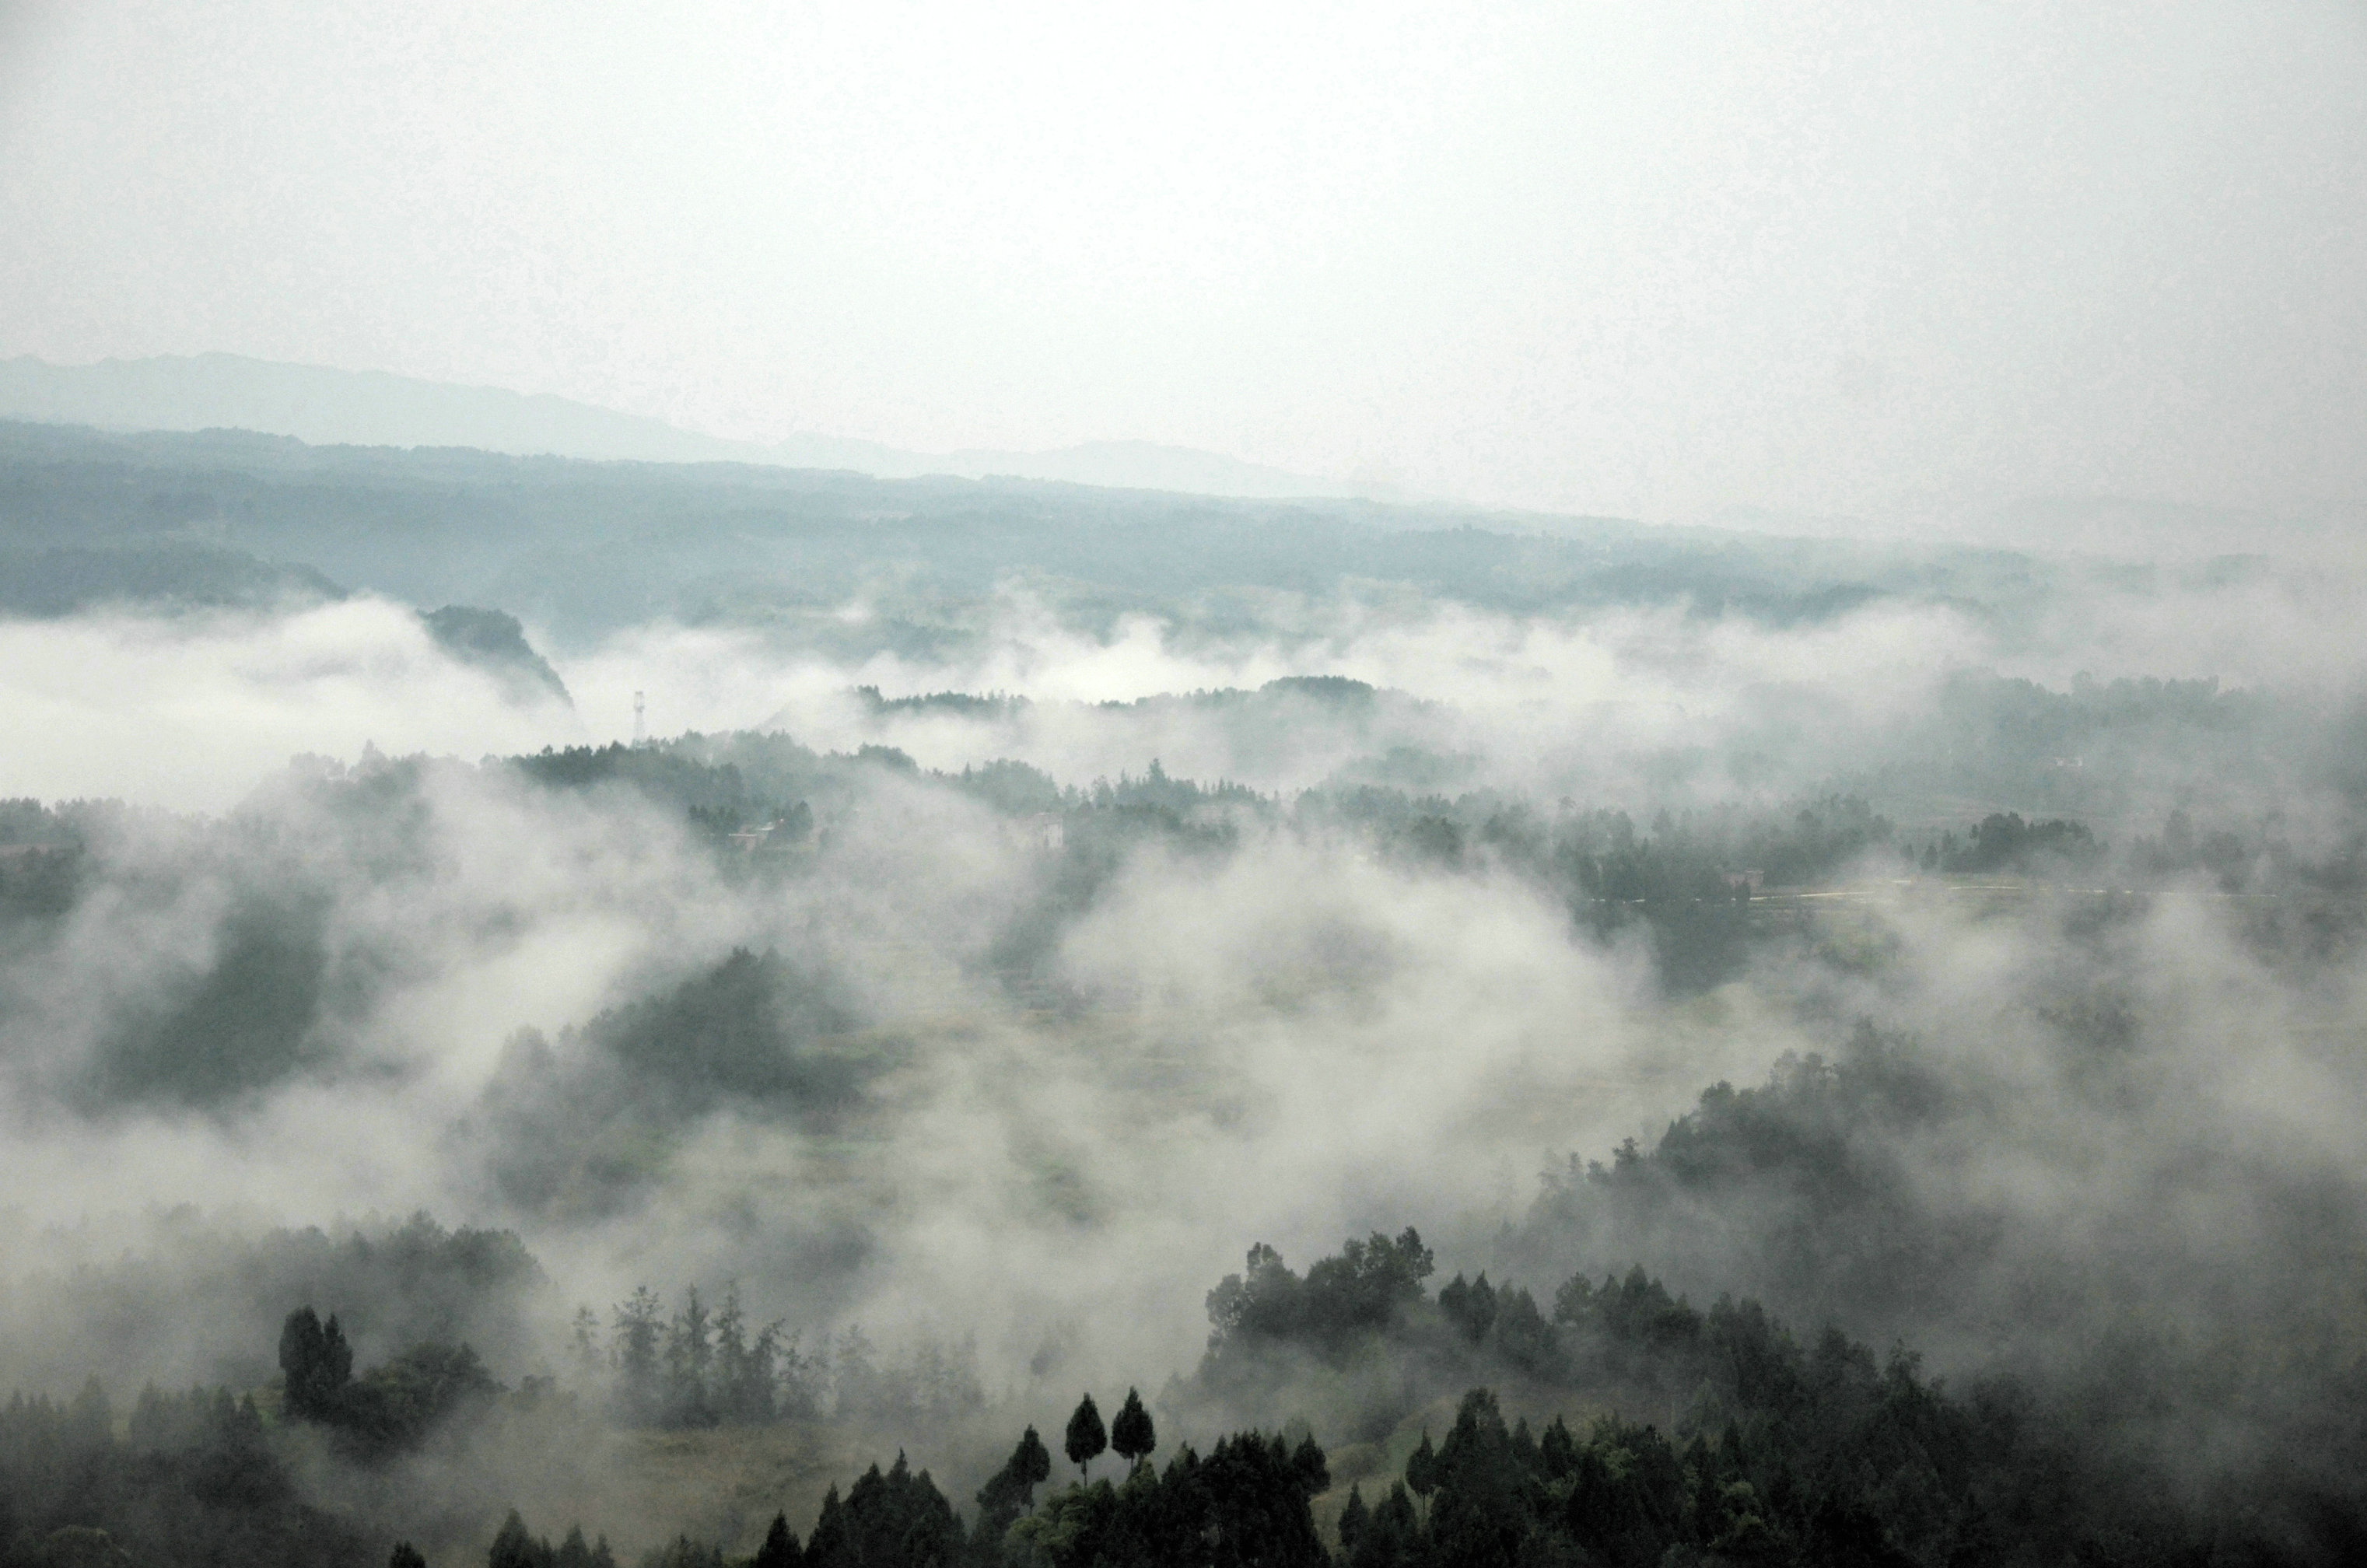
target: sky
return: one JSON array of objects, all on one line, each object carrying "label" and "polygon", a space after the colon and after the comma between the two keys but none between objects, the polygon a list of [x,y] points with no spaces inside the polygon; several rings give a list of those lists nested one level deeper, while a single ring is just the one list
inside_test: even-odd
[{"label": "sky", "polygon": [[1738,507],[1871,517],[1965,497],[2112,494],[2218,507],[2301,508],[2367,498],[2367,10],[2355,3],[1497,6],[465,5],[0,0],[0,352],[62,362],[215,351],[564,395],[736,438],[850,435],[924,450],[1145,439],[1480,502],[1688,520]]}]

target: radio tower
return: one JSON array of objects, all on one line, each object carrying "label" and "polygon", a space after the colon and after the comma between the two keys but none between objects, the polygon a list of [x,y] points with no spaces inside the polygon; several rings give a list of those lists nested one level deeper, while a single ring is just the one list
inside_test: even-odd
[{"label": "radio tower", "polygon": [[643,692],[637,690],[633,694],[634,721],[632,744],[636,749],[644,746],[647,741],[645,719],[645,699]]}]

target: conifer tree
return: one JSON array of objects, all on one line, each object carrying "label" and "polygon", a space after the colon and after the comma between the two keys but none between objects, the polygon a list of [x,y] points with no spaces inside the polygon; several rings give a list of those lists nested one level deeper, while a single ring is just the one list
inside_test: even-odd
[{"label": "conifer tree", "polygon": [[1066,1429],[1065,1450],[1070,1461],[1079,1465],[1082,1477],[1089,1478],[1090,1461],[1107,1449],[1107,1434],[1091,1394],[1086,1393],[1072,1416]]},{"label": "conifer tree", "polygon": [[802,1555],[798,1541],[787,1525],[785,1514],[777,1513],[753,1561],[751,1568],[800,1568]]},{"label": "conifer tree", "polygon": [[548,1541],[538,1541],[530,1534],[517,1511],[514,1508],[508,1514],[489,1550],[487,1568],[546,1568],[552,1556]]},{"label": "conifer tree", "polygon": [[1352,1483],[1351,1492],[1337,1523],[1337,1534],[1342,1554],[1353,1558],[1370,1524],[1369,1510],[1361,1496],[1360,1486]]},{"label": "conifer tree", "polygon": [[821,1568],[834,1568],[848,1557],[849,1537],[844,1509],[836,1483],[828,1486],[814,1527],[806,1542],[805,1561]]},{"label": "conifer tree", "polygon": [[1036,1428],[1031,1424],[1025,1429],[1014,1457],[1014,1466],[1021,1468],[1020,1480],[1029,1487],[1048,1481],[1051,1472],[1051,1463],[1048,1450],[1042,1443]]},{"label": "conifer tree", "polygon": [[1408,1460],[1405,1470],[1405,1483],[1413,1494],[1426,1502],[1438,1482],[1437,1461],[1425,1426],[1417,1448]]},{"label": "conifer tree", "polygon": [[1110,1447],[1131,1465],[1153,1452],[1157,1445],[1152,1419],[1141,1402],[1137,1389],[1130,1387],[1127,1396],[1110,1428]]}]

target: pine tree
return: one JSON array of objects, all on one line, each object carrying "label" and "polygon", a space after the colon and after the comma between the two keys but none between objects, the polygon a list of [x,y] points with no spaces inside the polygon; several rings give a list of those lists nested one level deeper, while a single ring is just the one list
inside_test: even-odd
[{"label": "pine tree", "polygon": [[427,1568],[424,1557],[409,1541],[399,1541],[393,1548],[389,1560],[388,1568]]},{"label": "pine tree", "polygon": [[1031,1425],[1025,1428],[1013,1461],[1014,1466],[1023,1470],[1019,1477],[1028,1488],[1049,1480],[1051,1471],[1051,1463],[1048,1450],[1042,1443],[1036,1428]]},{"label": "pine tree", "polygon": [[753,1562],[752,1568],[800,1568],[803,1556],[795,1536],[788,1527],[784,1514],[778,1512]]},{"label": "pine tree", "polygon": [[693,1427],[714,1425],[714,1416],[708,1398],[708,1382],[713,1356],[710,1334],[711,1317],[694,1285],[685,1289],[685,1304],[674,1320],[666,1340],[665,1356],[667,1376],[666,1421],[672,1426]]},{"label": "pine tree", "polygon": [[1352,1557],[1370,1525],[1369,1510],[1361,1496],[1360,1487],[1352,1483],[1351,1492],[1337,1523],[1337,1534],[1342,1555]]},{"label": "pine tree", "polygon": [[838,1568],[850,1555],[849,1533],[843,1503],[834,1482],[827,1489],[814,1527],[806,1543],[805,1561],[815,1568]]},{"label": "pine tree", "polygon": [[1418,1447],[1409,1458],[1405,1469],[1405,1483],[1417,1497],[1426,1501],[1438,1482],[1437,1461],[1425,1426]]},{"label": "pine tree", "polygon": [[1131,1465],[1153,1452],[1157,1445],[1152,1419],[1139,1399],[1138,1391],[1130,1387],[1120,1410],[1110,1427],[1110,1447]]},{"label": "pine tree", "polygon": [[740,1408],[747,1390],[749,1349],[736,1281],[728,1281],[722,1303],[713,1316],[712,1373],[709,1382],[708,1405],[719,1420],[740,1425],[751,1419]]},{"label": "pine tree", "polygon": [[630,1298],[615,1309],[614,1358],[617,1369],[616,1405],[619,1416],[627,1425],[647,1425],[657,1419],[661,1402],[658,1366],[661,1336],[663,1332],[663,1307],[655,1293],[645,1285],[639,1287]]},{"label": "pine tree", "polygon": [[332,1404],[351,1380],[353,1353],[335,1314],[332,1313],[323,1330],[320,1380],[325,1399]]},{"label": "pine tree", "polygon": [[553,1555],[547,1542],[538,1542],[530,1535],[518,1512],[513,1508],[509,1513],[490,1548],[487,1568],[547,1568]]},{"label": "pine tree", "polygon": [[1107,1433],[1089,1392],[1082,1398],[1066,1427],[1065,1450],[1070,1461],[1080,1465],[1081,1477],[1089,1478],[1090,1461],[1107,1449]]},{"label": "pine tree", "polygon": [[308,1304],[290,1313],[285,1320],[278,1344],[278,1362],[285,1378],[285,1407],[290,1415],[310,1419],[321,1411],[317,1393],[324,1356],[323,1329],[314,1309]]},{"label": "pine tree", "polygon": [[603,1363],[597,1344],[599,1324],[589,1304],[578,1306],[572,1325],[572,1349],[579,1375],[588,1389]]}]

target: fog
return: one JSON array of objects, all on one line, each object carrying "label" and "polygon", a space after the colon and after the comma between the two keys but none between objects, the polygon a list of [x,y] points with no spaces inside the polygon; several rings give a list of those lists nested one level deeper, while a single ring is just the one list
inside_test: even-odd
[{"label": "fog", "polygon": [[1866,6],[1002,13],[164,6],[0,6],[0,1568],[232,1562],[506,1568],[1718,1568],[1751,1562],[2344,1562],[2367,1548],[2367,595],[2356,267],[2367,243],[2367,35],[2354,8]]},{"label": "fog", "polygon": [[753,12],[730,5],[584,23],[572,7],[14,6],[0,41],[0,222],[13,234],[0,350],[64,363],[214,350],[567,396],[723,436],[771,442],[804,431],[931,451],[1148,439],[1414,493],[1680,520],[1738,506],[1897,521],[2037,496],[2106,494],[2259,511],[2357,498],[2362,319],[2345,263],[2361,248],[2367,39],[2353,6],[2202,2],[2161,6],[1744,7],[1315,7],[1093,15],[1056,6]]},{"label": "fog", "polygon": [[[2339,1303],[2367,1265],[2354,896],[2359,675],[2346,581],[2271,560],[2195,571],[2074,563],[2073,588],[2012,608],[1888,596],[1795,624],[1680,604],[1517,613],[1362,587],[1264,596],[1254,617],[1125,614],[1099,627],[1007,579],[965,612],[980,629],[946,655],[844,654],[762,625],[639,624],[571,649],[533,626],[568,694],[462,660],[385,596],[232,611],[120,606],[4,625],[9,792],[39,800],[11,839],[80,843],[76,860],[13,859],[0,988],[12,1239],[0,1337],[13,1382],[63,1397],[97,1368],[112,1385],[266,1382],[277,1317],[304,1302],[345,1313],[364,1364],[425,1337],[468,1337],[504,1382],[550,1376],[597,1412],[610,1374],[581,1359],[571,1320],[589,1307],[598,1348],[635,1290],[733,1292],[840,1390],[785,1506],[877,1444],[909,1447],[967,1494],[1022,1417],[1049,1428],[1073,1387],[1155,1389],[1172,1430],[1304,1420],[1329,1443],[1385,1437],[1422,1395],[1308,1369],[1250,1392],[1207,1380],[1206,1292],[1259,1242],[1302,1267],[1352,1236],[1417,1225],[1440,1264],[1537,1292],[1641,1263],[1703,1303],[1731,1292],[1918,1354],[1942,1377],[2020,1376],[2073,1403],[2142,1375],[2156,1395],[2112,1430],[2204,1488],[2233,1484],[2319,1408],[2261,1334],[2354,1355]],[[754,1523],[605,1427],[569,1438],[532,1413],[375,1472],[322,1454],[309,1496],[462,1547],[514,1503],[643,1544],[685,1529],[745,1540]],[[1822,1094],[1810,1061],[1840,1065],[1854,1199],[1793,1173],[1712,1185],[1593,1185],[1578,1173],[1632,1138],[1646,1152],[1716,1083]],[[1877,807],[1798,891],[1744,905],[1603,892],[1620,811],[1664,864],[1766,865]],[[1931,856],[2001,810],[2078,816],[2097,842],[1981,877],[1933,875]],[[445,1227],[515,1233],[521,1263],[366,1289],[349,1247],[435,1258]],[[917,1429],[861,1402],[856,1333],[889,1376],[953,1401]],[[756,853],[721,835],[804,812],[810,837]],[[629,725],[640,692],[653,741],[604,752]]]}]

